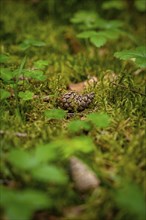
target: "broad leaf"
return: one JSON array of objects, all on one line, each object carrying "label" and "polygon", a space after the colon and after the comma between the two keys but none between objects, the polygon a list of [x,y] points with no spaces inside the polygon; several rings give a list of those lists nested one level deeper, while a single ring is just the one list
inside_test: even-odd
[{"label": "broad leaf", "polygon": [[8,91],[4,89],[0,89],[0,99],[3,100],[9,98],[11,95],[9,91],[8,93]]},{"label": "broad leaf", "polygon": [[105,128],[109,125],[110,121],[110,117],[105,113],[92,113],[88,115],[87,118],[89,120],[97,127],[101,128]]},{"label": "broad leaf", "polygon": [[142,68],[146,68],[146,47],[144,46],[140,46],[142,47],[138,47],[134,49],[128,50],[124,50],[120,52],[116,52],[114,55],[115,57],[123,60],[134,59],[135,59],[135,63],[138,64],[136,65]]},{"label": "broad leaf", "polygon": [[96,20],[98,16],[97,13],[93,12],[85,11],[78,11],[80,12],[76,12],[71,20],[72,23],[84,23],[88,26],[94,23]]},{"label": "broad leaf", "polygon": [[37,146],[34,153],[34,157],[36,157],[36,159],[39,163],[42,162],[48,162],[53,161],[58,158],[58,152],[57,154],[56,150],[53,145],[49,143],[50,144],[42,144],[41,146],[41,144]]},{"label": "broad leaf", "polygon": [[129,213],[134,215],[136,219],[145,220],[146,209],[145,211],[145,209],[146,205],[144,196],[142,192],[137,185],[133,184],[125,183],[123,187],[117,191],[115,195],[115,199],[119,207],[125,210]]},{"label": "broad leaf", "polygon": [[37,190],[37,191],[29,189],[25,190],[20,190],[22,191],[16,190],[11,190],[7,188],[1,187],[0,189],[1,195],[0,204],[1,202],[1,207],[4,208],[5,213],[7,218],[11,220],[18,220],[23,219],[27,220],[32,218],[34,211],[49,207],[51,204],[51,202],[46,194]]},{"label": "broad leaf", "polygon": [[97,35],[97,32],[95,31],[85,31],[80,33],[76,36],[79,38],[83,38],[84,39],[92,37]]},{"label": "broad leaf", "polygon": [[91,129],[91,126],[88,122],[79,120],[74,120],[76,121],[71,121],[68,125],[68,127],[69,131],[74,132],[79,132],[81,130],[86,130],[87,131]]},{"label": "broad leaf", "polygon": [[61,109],[49,109],[51,110],[47,110],[44,112],[46,117],[49,119],[64,119],[67,113],[63,110]]},{"label": "broad leaf", "polygon": [[146,1],[144,0],[135,0],[135,7],[136,7],[138,11],[143,12],[145,12],[146,10]]},{"label": "broad leaf", "polygon": [[90,38],[90,41],[94,46],[99,47],[103,46],[106,42],[108,40],[103,36],[94,36]]},{"label": "broad leaf", "polygon": [[56,142],[56,148],[60,148],[60,149],[65,157],[67,158],[79,152],[86,153],[92,152],[94,150],[94,146],[93,142],[91,138],[84,136],[80,136],[82,137],[78,137],[71,139],[63,139],[61,140]]},{"label": "broad leaf", "polygon": [[56,167],[58,166],[50,165],[40,165],[39,167],[31,171],[32,176],[36,179],[42,181],[55,184],[66,184],[67,182],[67,176],[64,171],[63,169]]},{"label": "broad leaf", "polygon": [[8,81],[15,77],[15,72],[7,68],[0,68],[0,76],[4,81]]},{"label": "broad leaf", "polygon": [[19,169],[26,170],[32,169],[32,168],[36,167],[39,163],[39,161],[30,153],[32,152],[29,152],[23,151],[19,149],[14,149],[8,154],[7,159],[12,165]]},{"label": "broad leaf", "polygon": [[2,54],[0,54],[0,63],[6,63],[9,59],[10,58],[6,55]]}]

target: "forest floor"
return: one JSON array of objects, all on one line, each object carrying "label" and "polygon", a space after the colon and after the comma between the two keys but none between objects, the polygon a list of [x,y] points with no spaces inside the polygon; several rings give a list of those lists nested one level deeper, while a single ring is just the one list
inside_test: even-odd
[{"label": "forest floor", "polygon": [[[136,44],[132,40],[122,36],[116,40],[109,40],[104,46],[97,48],[86,40],[77,38],[78,31],[75,24],[70,22],[72,15],[66,20],[58,14],[58,19],[53,16],[53,12],[46,16],[44,6],[40,7],[16,1],[2,1],[1,26],[1,70],[2,78],[0,82],[1,86],[1,123],[0,127],[1,145],[1,177],[2,193],[1,205],[4,212],[4,219],[13,220],[26,220],[34,218],[40,220],[71,220],[114,220],[127,220],[133,219],[145,220],[144,195],[146,187],[145,169],[146,165],[145,132],[145,80],[144,75],[145,69],[137,67],[132,61],[121,61],[114,57],[115,52],[125,49],[134,48]],[[74,111],[70,113],[66,110],[62,110],[58,102],[63,93],[73,90],[80,94],[87,94],[94,92],[95,96],[90,105],[83,111]],[[125,30],[135,37],[138,42],[144,45],[144,29],[143,25],[144,15],[135,11],[130,14],[126,11],[121,11],[117,18],[125,21]],[[80,176],[88,177],[88,173],[96,175],[96,186],[84,192],[84,187],[79,187],[77,182],[82,180]],[[70,168],[71,160],[76,163]],[[74,170],[77,165],[82,170]],[[35,197],[40,203],[35,202]]]}]

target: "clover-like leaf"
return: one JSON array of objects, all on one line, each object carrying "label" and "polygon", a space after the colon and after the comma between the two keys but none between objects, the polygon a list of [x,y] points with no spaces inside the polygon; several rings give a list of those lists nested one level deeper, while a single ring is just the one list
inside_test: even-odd
[{"label": "clover-like leaf", "polygon": [[23,92],[19,92],[18,95],[21,99],[25,101],[33,99],[34,93],[30,91],[27,91]]}]

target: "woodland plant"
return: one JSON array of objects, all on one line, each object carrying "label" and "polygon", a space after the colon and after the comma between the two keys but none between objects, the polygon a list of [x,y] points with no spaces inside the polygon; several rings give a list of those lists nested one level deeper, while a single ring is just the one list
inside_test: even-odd
[{"label": "woodland plant", "polygon": [[[3,219],[14,220],[39,220],[43,219],[80,220],[100,220],[104,219],[113,220],[128,220],[132,219],[145,220],[145,145],[145,106],[146,102],[145,87],[146,51],[143,26],[145,5],[143,0],[127,1],[118,0],[94,1],[59,1],[55,0],[43,1],[2,1],[2,14],[0,20],[1,28],[0,83],[1,122],[0,131],[1,140],[0,203]],[[94,98],[86,108],[68,111],[68,107],[65,111],[57,102],[62,98],[62,94],[71,93],[71,85],[77,85],[80,92],[75,91],[76,96],[82,100],[88,94],[94,94]],[[81,178],[86,183],[88,190],[84,192],[83,187],[77,188]],[[89,176],[95,180],[94,189],[90,185]],[[97,80],[93,83],[87,83],[92,76]],[[65,34],[69,34],[70,40],[66,40]],[[70,166],[71,160],[77,163]],[[75,173],[74,166],[79,168]],[[78,51],[74,49],[79,45]]]}]

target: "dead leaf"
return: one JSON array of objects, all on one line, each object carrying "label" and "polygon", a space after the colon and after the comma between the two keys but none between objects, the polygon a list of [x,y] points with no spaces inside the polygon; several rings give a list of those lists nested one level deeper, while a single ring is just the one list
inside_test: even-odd
[{"label": "dead leaf", "polygon": [[81,82],[79,83],[74,84],[74,83],[69,84],[69,89],[77,92],[83,91],[85,87],[84,82]]},{"label": "dead leaf", "polygon": [[76,91],[77,92],[81,92],[86,88],[90,86],[94,86],[98,81],[97,77],[95,76],[92,77],[88,80],[78,83],[72,83],[68,85],[70,86],[68,86],[70,90]]}]

